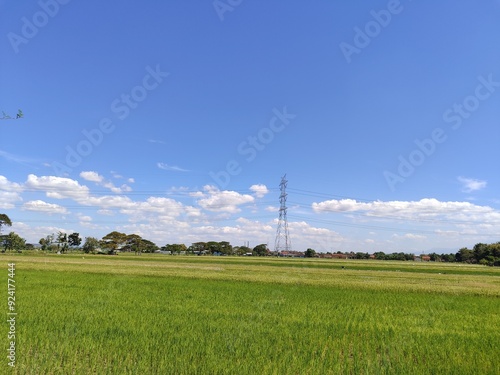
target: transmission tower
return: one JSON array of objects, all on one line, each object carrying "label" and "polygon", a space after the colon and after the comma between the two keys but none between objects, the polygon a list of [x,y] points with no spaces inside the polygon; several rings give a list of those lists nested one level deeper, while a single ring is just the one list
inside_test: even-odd
[{"label": "transmission tower", "polygon": [[274,251],[278,252],[291,250],[291,242],[288,229],[287,214],[287,210],[286,203],[287,195],[286,191],[287,183],[286,174],[281,178],[280,189],[280,204],[278,224],[277,229],[275,243]]}]

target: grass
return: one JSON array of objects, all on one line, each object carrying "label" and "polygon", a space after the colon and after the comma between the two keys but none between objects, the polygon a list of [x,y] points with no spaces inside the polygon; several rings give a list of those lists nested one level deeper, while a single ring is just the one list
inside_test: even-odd
[{"label": "grass", "polygon": [[[3,255],[6,271],[9,260],[16,262],[17,334],[17,362],[13,374],[496,374],[500,373],[500,270],[478,266],[400,262],[212,257],[141,256],[33,255]],[[7,368],[6,359],[0,367]]]}]

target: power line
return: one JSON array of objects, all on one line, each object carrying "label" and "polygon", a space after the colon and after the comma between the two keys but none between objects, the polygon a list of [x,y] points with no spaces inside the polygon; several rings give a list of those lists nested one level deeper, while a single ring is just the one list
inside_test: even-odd
[{"label": "power line", "polygon": [[[411,222],[419,222],[425,224],[433,223],[462,225],[477,224],[478,220],[454,220],[439,218],[407,217],[388,215],[376,215],[372,213],[366,213],[336,210],[338,211],[328,211],[337,214],[347,214],[351,216],[364,217],[371,219]],[[179,197],[190,198],[196,201],[203,198],[190,195],[191,193],[202,192],[209,198],[211,193],[194,189],[173,193],[157,190],[140,190],[119,194],[101,190],[88,192],[89,195],[82,195],[81,199],[96,198],[96,194],[102,193],[111,197],[126,197],[130,195],[149,195],[157,193],[162,197],[169,198]],[[60,205],[68,210],[109,210],[114,212],[126,209],[135,210],[144,209],[139,205],[148,201],[132,202],[134,206],[120,205],[104,201],[85,204]],[[348,227],[355,227],[369,229],[423,233],[435,233],[435,231],[412,229],[401,230],[393,227],[362,224],[322,219],[308,218],[297,216],[291,216],[302,220]],[[373,202],[372,200],[349,197],[291,188],[287,189],[297,195],[329,199],[333,198],[350,199],[358,201]],[[73,197],[65,195],[64,199],[79,199],[75,192],[68,189],[61,190],[56,187],[48,187],[43,189],[23,189],[22,192],[52,192],[73,193]],[[285,190],[281,190],[282,186],[280,183],[280,205],[279,212],[281,216],[283,231],[284,229],[284,218],[286,218],[287,187],[285,182]],[[225,201],[221,203],[201,208],[216,214],[224,211],[216,211],[228,205]],[[268,205],[272,205],[273,201],[259,201],[251,202],[246,205],[259,207]],[[171,208],[178,209],[178,203],[185,207],[190,206],[174,200],[172,204],[163,204],[163,208],[167,209]],[[310,210],[312,205],[291,201],[287,201],[292,205]],[[239,193],[254,193],[251,189],[233,191]],[[14,204],[15,208],[23,208],[23,204]],[[67,223],[70,221],[54,219],[54,222],[63,222]],[[429,213],[435,215],[443,215],[438,211]],[[491,220],[487,223],[496,224],[500,222]],[[281,202],[281,196],[284,192],[284,202]],[[278,189],[272,188],[267,191],[277,191]],[[13,191],[8,189],[0,189],[0,191]],[[43,211],[29,210],[35,212],[45,213]],[[259,217],[269,217],[260,214]],[[285,227],[288,231],[288,221]]]}]

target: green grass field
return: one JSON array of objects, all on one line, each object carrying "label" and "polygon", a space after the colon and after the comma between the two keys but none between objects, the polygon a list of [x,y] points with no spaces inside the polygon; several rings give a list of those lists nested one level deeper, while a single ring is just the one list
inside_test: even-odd
[{"label": "green grass field", "polygon": [[[12,370],[5,355],[0,373],[27,374],[482,374],[500,374],[500,269],[473,265],[402,262],[218,257],[189,257],[154,255],[131,256],[59,255],[30,254],[2,255],[5,303],[3,309],[7,314],[7,263],[16,263],[16,366]],[[0,341],[8,349],[8,322]]]}]

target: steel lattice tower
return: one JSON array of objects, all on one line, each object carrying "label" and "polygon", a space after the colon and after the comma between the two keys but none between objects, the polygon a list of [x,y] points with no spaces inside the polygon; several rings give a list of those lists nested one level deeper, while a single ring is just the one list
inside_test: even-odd
[{"label": "steel lattice tower", "polygon": [[283,251],[291,251],[291,242],[288,229],[287,214],[287,210],[286,203],[287,195],[286,191],[287,183],[286,174],[281,178],[280,189],[280,204],[278,224],[277,229],[275,243],[274,251],[280,252]]}]

